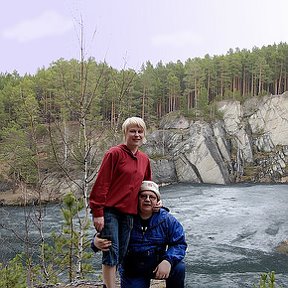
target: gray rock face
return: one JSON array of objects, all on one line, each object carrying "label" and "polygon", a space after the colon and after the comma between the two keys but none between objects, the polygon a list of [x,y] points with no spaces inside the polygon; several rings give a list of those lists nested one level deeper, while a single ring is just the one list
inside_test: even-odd
[{"label": "gray rock face", "polygon": [[223,120],[216,120],[210,124],[204,121],[191,121],[183,116],[169,115],[161,120],[159,129],[148,135],[148,141],[144,148],[146,153],[150,156],[154,175],[154,180],[158,183],[189,182],[198,183],[225,184],[240,181],[275,182],[287,182],[288,138],[288,91],[282,95],[268,96],[261,98],[251,98],[242,105],[237,101],[223,101],[218,104],[218,108],[223,114]]},{"label": "gray rock face", "polygon": [[[285,94],[280,95],[265,97],[260,101],[256,102],[254,106],[255,111],[248,119],[252,132],[252,133],[256,134],[262,132],[261,134],[265,135],[270,138],[273,145],[288,145],[288,92],[283,93]],[[245,104],[252,106],[252,103]]]},{"label": "gray rock face", "polygon": [[177,176],[175,170],[175,166],[173,162],[166,159],[160,159],[158,160],[151,160],[151,164],[153,172],[153,177],[156,179],[161,179],[161,182],[159,181],[156,183],[174,183],[178,181]]},{"label": "gray rock face", "polygon": [[[188,132],[190,137],[185,141],[180,143],[174,148],[173,153],[177,176],[180,182],[215,183],[224,184],[229,182],[229,176],[227,172],[227,168],[224,162],[219,148],[217,144],[213,128],[207,123],[198,121],[190,125]],[[225,154],[229,153],[227,149],[225,149]]]},{"label": "gray rock face", "polygon": [[[230,182],[229,170],[228,167],[231,169],[229,146],[223,137],[224,130],[218,122],[214,126],[205,122],[198,121],[194,123],[190,123],[188,128],[184,129],[157,130],[148,136],[148,144],[145,145],[145,150],[152,159],[152,166],[154,178],[157,183],[189,182],[202,183],[215,183],[224,184]],[[166,122],[166,129],[169,123]]]}]

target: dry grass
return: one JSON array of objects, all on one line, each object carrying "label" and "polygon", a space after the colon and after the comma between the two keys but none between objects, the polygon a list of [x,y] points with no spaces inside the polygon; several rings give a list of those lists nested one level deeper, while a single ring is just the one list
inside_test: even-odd
[{"label": "dry grass", "polygon": [[288,255],[288,240],[286,240],[282,242],[276,247],[276,251],[280,253]]}]

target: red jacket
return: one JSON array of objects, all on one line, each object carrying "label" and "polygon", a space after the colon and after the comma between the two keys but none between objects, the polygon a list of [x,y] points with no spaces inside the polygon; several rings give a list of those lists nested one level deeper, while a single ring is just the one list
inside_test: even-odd
[{"label": "red jacket", "polygon": [[107,151],[104,157],[94,185],[90,194],[90,207],[94,217],[99,217],[103,216],[103,211],[104,207],[112,207],[125,214],[137,214],[138,194],[141,184],[143,180],[152,180],[152,175],[150,161],[147,155],[138,150],[135,155],[130,151],[126,145],[122,144],[111,148]]}]

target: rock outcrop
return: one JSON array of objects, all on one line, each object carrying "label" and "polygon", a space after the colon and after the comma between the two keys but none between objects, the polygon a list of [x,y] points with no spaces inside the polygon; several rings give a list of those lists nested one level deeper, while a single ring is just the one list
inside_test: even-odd
[{"label": "rock outcrop", "polygon": [[223,120],[216,120],[212,122],[190,120],[181,115],[168,115],[161,121],[159,129],[148,135],[148,141],[145,146],[145,150],[152,160],[155,182],[164,184],[178,182],[225,184],[242,181],[265,182],[288,182],[287,168],[288,154],[288,92],[281,95],[273,95],[260,98],[254,97],[242,104],[238,101],[223,101],[218,103],[218,109],[223,115]]}]

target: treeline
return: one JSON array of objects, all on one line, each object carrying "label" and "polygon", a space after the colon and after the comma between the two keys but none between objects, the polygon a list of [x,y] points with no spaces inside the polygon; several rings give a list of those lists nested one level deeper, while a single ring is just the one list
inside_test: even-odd
[{"label": "treeline", "polygon": [[[19,106],[23,105],[20,98],[27,97],[39,107],[39,121],[45,123],[63,117],[64,110],[68,103],[72,107],[81,105],[84,94],[94,95],[89,107],[99,116],[99,120],[117,126],[120,120],[130,115],[138,115],[149,121],[159,119],[167,113],[175,111],[191,114],[204,110],[216,100],[230,99],[243,100],[256,95],[280,94],[287,90],[288,82],[288,46],[285,42],[260,48],[255,47],[251,51],[244,49],[229,50],[226,55],[188,59],[184,64],[180,61],[173,63],[164,64],[160,61],[155,67],[148,61],[143,65],[139,73],[131,69],[115,70],[106,63],[96,63],[93,58],[84,61],[84,65],[80,65],[82,61],[61,59],[51,64],[49,68],[39,70],[36,75],[20,77],[17,73],[0,75],[0,111],[1,127],[5,127],[11,120],[21,116]],[[68,120],[74,120],[78,117],[73,110],[64,113]],[[80,77],[84,77],[85,82],[81,81]]]}]

